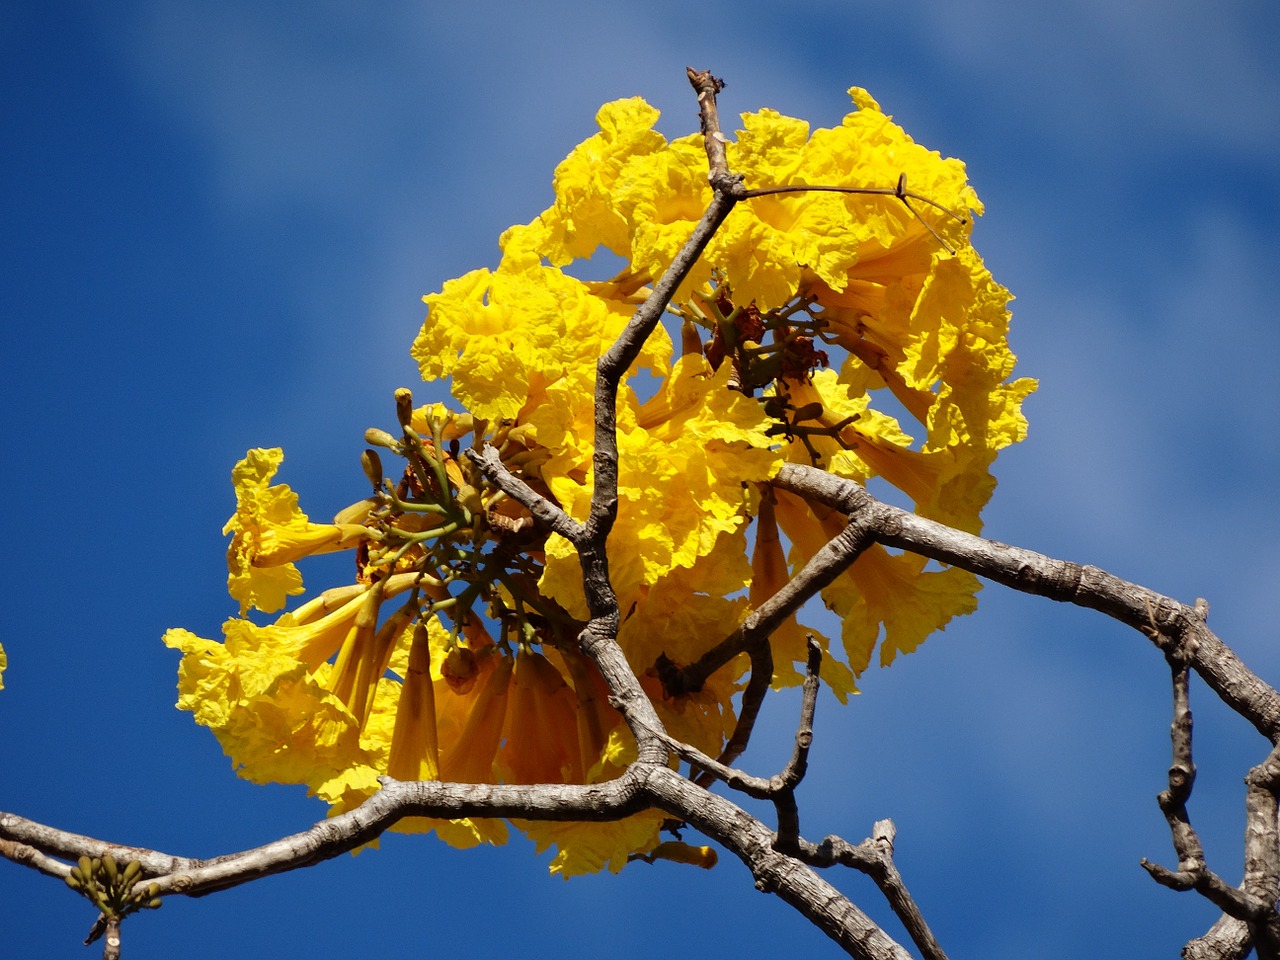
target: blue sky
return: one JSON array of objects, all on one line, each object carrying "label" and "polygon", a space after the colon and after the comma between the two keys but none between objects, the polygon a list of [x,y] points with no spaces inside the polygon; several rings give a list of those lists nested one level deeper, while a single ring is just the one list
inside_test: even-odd
[{"label": "blue sky", "polygon": [[[934,2],[472,3],[465,9],[415,5],[119,2],[7,4],[0,10],[4,148],[0,155],[2,493],[16,540],[0,555],[0,638],[11,659],[0,701],[0,807],[75,831],[202,857],[241,849],[305,827],[324,813],[300,788],[256,787],[236,779],[212,737],[174,710],[176,656],[158,641],[175,624],[212,636],[229,614],[220,528],[232,506],[229,469],[249,446],[285,446],[285,478],[320,517],[350,501],[365,427],[393,422],[392,389],[417,381],[407,348],[422,318],[421,295],[470,268],[495,263],[497,234],[546,206],[554,163],[589,133],[601,102],[639,93],[663,110],[662,130],[677,137],[697,125],[685,64],[724,76],[723,115],[769,106],[829,126],[847,111],[846,87],[863,85],[922,143],[963,160],[988,210],[974,237],[993,271],[1016,295],[1013,341],[1022,374],[1039,377],[1028,442],[1002,455],[988,535],[1110,570],[1187,601],[1207,596],[1214,628],[1267,680],[1280,680],[1273,602],[1280,574],[1277,240],[1280,236],[1280,22],[1267,2]],[[1145,640],[1095,616],[987,587],[979,610],[889,669],[867,675],[851,707],[820,703],[814,764],[800,796],[805,833],[861,839],[882,816],[898,821],[899,866],[952,957],[1095,956],[1169,955],[1215,916],[1200,901],[1155,887],[1137,860],[1173,860],[1155,798],[1168,764],[1166,671]],[[645,957],[685,949],[707,958],[837,953],[778,900],[760,897],[735,861],[708,873],[664,864],[562,883],[528,847],[457,853],[430,839],[393,837],[381,849],[194,902],[175,899],[124,929],[130,958],[226,955],[311,958],[432,950],[474,958],[551,953]],[[1266,753],[1262,739],[1195,687],[1199,779],[1190,809],[1214,868],[1239,881],[1243,777]],[[74,957],[92,913],[58,883],[0,862],[0,930],[15,957]],[[767,775],[785,757],[794,702],[784,699],[746,762]],[[886,915],[868,882],[836,878],[875,917]]]}]

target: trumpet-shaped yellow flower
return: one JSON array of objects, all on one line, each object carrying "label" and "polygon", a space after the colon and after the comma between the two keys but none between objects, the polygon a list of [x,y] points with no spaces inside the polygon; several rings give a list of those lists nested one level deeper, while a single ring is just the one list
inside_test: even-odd
[{"label": "trumpet-shaped yellow flower", "polygon": [[240,775],[255,782],[299,782],[316,785],[348,766],[353,755],[361,755],[358,724],[344,703],[325,688],[324,675],[309,672],[303,662],[286,650],[265,642],[247,621],[229,621],[225,628],[225,643],[202,639],[182,629],[169,630],[164,642],[184,653],[179,680],[179,708],[191,710],[197,722],[210,728],[238,768]]},{"label": "trumpet-shaped yellow flower", "polygon": [[240,603],[242,616],[252,606],[267,613],[284,607],[286,597],[303,593],[302,578],[293,562],[305,556],[347,548],[364,533],[363,528],[355,525],[313,524],[299,508],[297,495],[286,485],[274,485],[270,483],[283,460],[283,451],[277,448],[251,450],[232,470],[237,502],[236,512],[223,528],[223,533],[234,535],[228,551],[229,591]]}]

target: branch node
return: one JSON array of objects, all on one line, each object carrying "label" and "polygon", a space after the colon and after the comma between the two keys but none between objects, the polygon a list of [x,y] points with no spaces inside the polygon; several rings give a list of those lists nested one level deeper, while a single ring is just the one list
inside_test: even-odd
[{"label": "branch node", "polygon": [[872,841],[886,848],[888,853],[892,856],[896,835],[896,826],[893,820],[887,818],[877,821],[873,824]]}]

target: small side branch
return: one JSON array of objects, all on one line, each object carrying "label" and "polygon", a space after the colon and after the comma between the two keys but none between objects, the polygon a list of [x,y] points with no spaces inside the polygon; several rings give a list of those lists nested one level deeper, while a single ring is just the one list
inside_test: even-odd
[{"label": "small side branch", "polygon": [[892,820],[886,819],[875,822],[871,837],[855,845],[837,836],[829,836],[818,844],[802,842],[798,858],[815,867],[842,865],[855,869],[872,878],[926,960],[947,960],[946,954],[929,927],[896,867],[893,857],[897,829]]},{"label": "small side branch", "polygon": [[[748,745],[765,698],[771,688],[774,670],[772,647],[766,642],[751,645],[747,651],[750,661],[750,677],[744,690],[733,733],[722,750],[719,759],[721,764],[732,764],[745,750]],[[706,773],[695,776],[695,782],[704,787],[711,781]]]},{"label": "small side branch", "polygon": [[687,76],[697,95],[699,106],[700,126],[709,165],[708,180],[717,191],[735,194],[739,200],[746,194],[741,185],[741,177],[736,177],[730,173],[727,161],[726,145],[727,141],[721,129],[716,98],[718,94],[724,87],[724,82],[707,71],[697,71],[688,66]]},{"label": "small side branch", "polygon": [[799,814],[794,792],[806,773],[809,755],[813,739],[813,725],[820,682],[819,677],[822,655],[821,647],[813,636],[807,638],[806,678],[803,686],[801,710],[791,758],[778,776],[774,778],[776,789],[774,801],[778,817],[778,849],[784,852],[792,852],[798,849],[800,838]]},{"label": "small side branch", "polygon": [[502,462],[497,448],[487,443],[479,450],[469,448],[465,452],[488,480],[513,499],[529,510],[533,517],[548,529],[560,534],[573,543],[577,543],[584,533],[583,525],[573,520],[565,511],[531,488],[522,480],[514,475]]},{"label": "small side branch", "polygon": [[[1193,720],[1189,702],[1189,651],[1179,645],[1166,645],[1166,656],[1171,667],[1173,695],[1173,719],[1171,724],[1172,762],[1168,772],[1168,787],[1156,797],[1168,824],[1179,867],[1173,871],[1143,859],[1140,863],[1158,883],[1179,891],[1195,890],[1222,909],[1225,915],[1240,922],[1234,925],[1215,924],[1215,930],[1229,938],[1225,945],[1235,951],[1253,944],[1261,960],[1272,960],[1280,955],[1280,917],[1274,907],[1280,890],[1280,831],[1277,826],[1276,788],[1280,785],[1280,764],[1276,759],[1276,750],[1246,778],[1246,875],[1240,888],[1233,888],[1207,867],[1203,846],[1191,824],[1187,808],[1196,775],[1192,749]],[[1206,936],[1192,942],[1207,948]]]},{"label": "small side branch", "polygon": [[714,759],[691,745],[672,737],[664,731],[649,731],[679,757],[712,779],[719,779],[731,787],[757,799],[777,800],[783,793],[792,793],[804,777],[813,737],[813,724],[820,681],[819,676],[822,652],[816,640],[810,636],[808,646],[808,658],[800,713],[792,756],[782,771],[770,778],[757,777],[730,766],[722,759]]},{"label": "small side branch", "polygon": [[657,664],[658,674],[668,692],[674,695],[699,690],[710,675],[753,646],[766,643],[769,636],[790,616],[849,567],[874,541],[873,530],[860,518],[853,518],[843,531],[822,547],[787,584],[749,616],[742,626],[693,663],[681,667],[663,656]]},{"label": "small side branch", "polygon": [[[1173,701],[1173,719],[1171,724],[1172,762],[1168,772],[1168,787],[1157,795],[1157,801],[1169,825],[1178,862],[1179,883],[1184,884],[1183,889],[1194,886],[1196,878],[1206,868],[1203,848],[1196,832],[1190,823],[1187,806],[1194,784],[1196,770],[1192,755],[1192,737],[1193,721],[1189,703],[1189,669],[1183,658],[1172,654],[1169,658],[1172,675]],[[1167,876],[1159,881],[1170,886],[1175,875],[1167,871],[1160,871]],[[1143,865],[1150,871],[1157,870],[1156,866],[1143,859]]]}]

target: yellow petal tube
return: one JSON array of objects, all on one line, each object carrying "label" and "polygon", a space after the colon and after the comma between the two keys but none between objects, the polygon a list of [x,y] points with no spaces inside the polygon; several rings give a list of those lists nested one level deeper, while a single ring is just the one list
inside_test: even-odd
[{"label": "yellow petal tube", "polygon": [[440,765],[434,687],[431,675],[431,649],[427,629],[419,622],[414,629],[407,670],[398,704],[388,766],[388,775],[401,780],[432,780],[438,778]]},{"label": "yellow petal tube", "polygon": [[482,678],[467,696],[447,694],[437,700],[438,710],[442,728],[445,721],[451,721],[451,732],[441,729],[442,750],[440,775],[443,780],[470,783],[494,782],[493,766],[504,726],[513,664],[511,658],[495,653],[480,666]]},{"label": "yellow petal tube", "polygon": [[517,654],[505,731],[505,742],[499,757],[499,766],[505,781],[516,783],[582,783],[583,773],[578,738],[577,703],[574,694],[556,668],[540,653],[522,647]]}]

